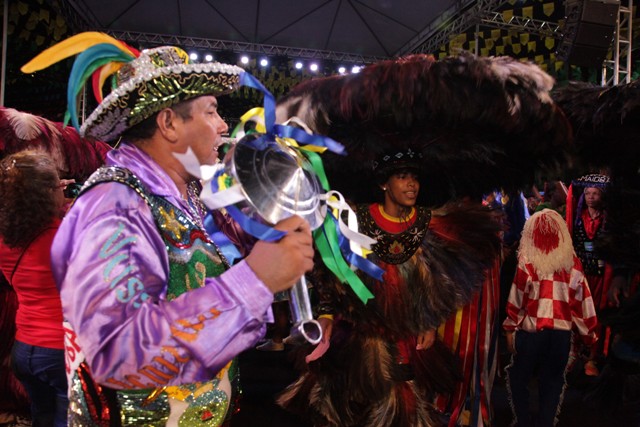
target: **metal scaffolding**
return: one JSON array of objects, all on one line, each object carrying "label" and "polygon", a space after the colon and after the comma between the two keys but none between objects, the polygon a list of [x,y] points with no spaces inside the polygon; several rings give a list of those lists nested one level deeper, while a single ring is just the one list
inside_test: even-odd
[{"label": "metal scaffolding", "polygon": [[512,16],[509,20],[505,20],[504,15],[498,12],[489,11],[480,20],[480,24],[484,26],[507,30],[520,30],[530,34],[545,37],[550,37],[560,39],[562,35],[558,24],[546,21],[517,16]]},{"label": "metal scaffolding", "polygon": [[238,53],[246,53],[287,56],[292,58],[311,59],[321,59],[349,63],[361,64],[377,62],[387,58],[376,56],[370,56],[351,53],[271,45],[258,43],[241,42],[182,36],[125,31],[106,30],[107,33],[117,39],[149,46],[174,45],[189,49],[206,49],[212,51],[230,51]]},{"label": "metal scaffolding", "polygon": [[508,2],[504,0],[479,0],[471,2],[466,1],[463,8],[458,7],[458,16],[447,17],[446,14],[426,28],[415,40],[410,42],[395,54],[400,55],[407,53],[434,53],[444,44],[448,43],[452,37],[465,32],[474,26],[479,24],[483,19],[490,19],[492,13]]},{"label": "metal scaffolding", "polygon": [[616,85],[620,83],[630,83],[632,74],[632,57],[631,53],[632,49],[632,24],[633,0],[628,0],[628,6],[621,6],[619,10],[614,39],[612,45],[612,60],[606,60],[603,64],[601,85],[608,86]]}]

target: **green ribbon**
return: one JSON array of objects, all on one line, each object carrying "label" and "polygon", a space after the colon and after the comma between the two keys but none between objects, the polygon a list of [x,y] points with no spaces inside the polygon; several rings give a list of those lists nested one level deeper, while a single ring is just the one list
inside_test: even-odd
[{"label": "green ribbon", "polygon": [[322,259],[325,264],[338,278],[343,283],[347,283],[362,302],[366,304],[368,300],[374,298],[374,296],[355,273],[348,265],[344,259],[340,250],[338,242],[338,238],[334,223],[329,212],[325,218],[324,225],[313,232],[315,242]]},{"label": "green ribbon", "polygon": [[304,154],[312,168],[319,180],[322,186],[325,191],[329,191],[330,189],[327,177],[324,169],[322,160],[318,153],[311,151],[305,150],[303,146],[300,151]]}]

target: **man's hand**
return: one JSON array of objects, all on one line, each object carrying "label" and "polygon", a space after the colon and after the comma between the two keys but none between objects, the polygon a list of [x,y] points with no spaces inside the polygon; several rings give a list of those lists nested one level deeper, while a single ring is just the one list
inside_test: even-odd
[{"label": "man's hand", "polygon": [[416,350],[424,350],[428,349],[432,346],[435,341],[436,332],[435,329],[431,329],[420,333],[417,338],[417,343]]},{"label": "man's hand", "polygon": [[258,277],[273,293],[289,289],[304,273],[311,270],[313,266],[313,256],[312,237],[309,225],[306,221],[298,216],[293,216],[277,223],[274,228],[283,231],[287,232],[286,236],[275,242],[258,241],[252,251],[246,258],[246,262]]}]

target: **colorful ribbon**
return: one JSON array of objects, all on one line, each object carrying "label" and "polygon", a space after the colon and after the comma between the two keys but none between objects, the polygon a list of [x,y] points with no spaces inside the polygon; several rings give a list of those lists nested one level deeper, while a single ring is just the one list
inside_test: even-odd
[{"label": "colorful ribbon", "polygon": [[[284,124],[275,124],[275,98],[255,77],[248,73],[242,73],[239,84],[260,90],[264,95],[264,108],[255,108],[244,114],[232,135],[238,139],[245,135],[246,122],[255,121],[255,132],[262,134],[258,138],[251,140],[244,139],[243,143],[251,144],[258,150],[263,150],[270,144],[291,147],[308,161],[301,162],[303,167],[316,175],[326,194],[319,197],[327,204],[321,207],[326,213],[322,226],[313,231],[314,241],[324,263],[338,278],[342,283],[347,283],[364,304],[374,296],[353,270],[357,268],[380,281],[384,270],[365,259],[366,252],[376,241],[359,233],[355,214],[348,205],[341,194],[330,190],[329,185],[319,153],[329,150],[337,154],[345,154],[343,146],[330,138],[313,134],[305,125],[295,118]],[[274,241],[283,237],[286,233],[275,229],[245,215],[235,204],[247,199],[242,190],[232,177],[228,176],[222,166],[218,165],[200,173],[192,172],[195,176],[206,175],[204,187],[201,197],[208,209],[225,209],[244,231],[261,240]],[[207,229],[216,243],[220,240],[219,246],[228,245],[220,236],[211,218]],[[343,211],[347,211],[347,224],[342,219]],[[223,252],[228,259],[235,256],[229,247],[230,256]],[[183,163],[189,161],[184,154]],[[287,123],[295,123],[297,127],[291,126]],[[187,170],[191,171],[192,165]]]},{"label": "colorful ribbon", "polygon": [[215,224],[212,214],[208,212],[204,219],[204,227],[210,237],[230,264],[233,265],[237,259],[241,258],[241,254],[234,244],[229,239]]}]

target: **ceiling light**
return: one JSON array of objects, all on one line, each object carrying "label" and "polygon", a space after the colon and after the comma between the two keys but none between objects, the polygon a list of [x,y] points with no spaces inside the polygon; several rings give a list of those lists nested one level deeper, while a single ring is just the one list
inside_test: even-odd
[{"label": "ceiling light", "polygon": [[246,64],[245,65],[249,63],[249,59],[248,56],[244,55],[243,55],[240,60],[242,64]]},{"label": "ceiling light", "polygon": [[299,70],[303,68],[303,63],[301,61],[297,61],[295,64],[295,68]]},{"label": "ceiling light", "polygon": [[213,60],[213,55],[209,54],[208,54],[206,55],[205,56],[205,61],[210,62]]},{"label": "ceiling light", "polygon": [[340,74],[344,74],[346,72],[346,68],[344,66],[340,66],[338,69],[338,71]]},{"label": "ceiling light", "polygon": [[309,67],[311,71],[315,71],[314,72],[318,70],[318,65],[317,63],[313,63],[309,65],[311,66]]},{"label": "ceiling light", "polygon": [[351,73],[356,74],[360,72],[361,68],[362,67],[355,65],[357,66],[353,66],[351,70]]},{"label": "ceiling light", "polygon": [[198,53],[196,52],[192,52],[189,54],[189,58],[193,61],[197,61],[199,57]]},{"label": "ceiling light", "polygon": [[264,58],[260,60],[260,64],[262,67],[266,67],[268,65],[269,61],[265,58]]}]

